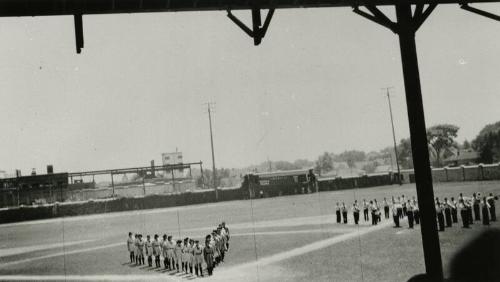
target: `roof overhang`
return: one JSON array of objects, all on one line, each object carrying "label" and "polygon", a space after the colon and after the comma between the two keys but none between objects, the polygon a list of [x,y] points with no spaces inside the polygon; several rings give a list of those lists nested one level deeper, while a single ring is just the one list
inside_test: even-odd
[{"label": "roof overhang", "polygon": [[[388,5],[395,5],[399,2],[395,0],[375,0],[371,1],[353,0],[262,0],[255,1],[248,0],[0,0],[0,17],[41,16],[69,15],[82,14],[103,14],[136,13],[170,12],[191,11],[201,11],[234,10],[251,9],[257,7],[262,9],[273,8],[277,9],[292,8],[348,7],[362,6],[367,5],[381,6]],[[410,4],[456,4],[460,1],[454,0],[410,0]],[[471,0],[463,3],[479,3],[498,2],[498,0]]]}]

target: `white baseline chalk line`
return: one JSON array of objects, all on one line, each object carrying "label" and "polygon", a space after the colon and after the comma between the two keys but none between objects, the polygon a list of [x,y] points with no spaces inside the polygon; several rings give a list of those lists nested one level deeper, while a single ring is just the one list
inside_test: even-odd
[{"label": "white baseline chalk line", "polygon": [[5,263],[0,264],[0,268],[3,267],[9,266],[22,263],[29,262],[42,259],[51,258],[59,256],[68,255],[85,252],[89,252],[102,249],[119,246],[124,246],[125,249],[127,243],[123,242],[119,242],[119,243],[110,244],[106,245],[89,248],[82,249],[56,253],[42,256],[38,257],[29,258],[21,260],[13,261]]},{"label": "white baseline chalk line", "polygon": [[[0,264],[0,268],[23,263],[30,262],[43,259],[51,258],[60,256],[80,253],[85,252],[89,252],[102,249],[116,247],[121,245],[125,246],[125,242],[116,243],[110,244],[89,248],[75,250],[50,254],[42,256],[29,258],[21,260],[13,261],[8,262]],[[310,220],[316,217],[306,217],[301,219],[306,219]],[[345,235],[354,233],[357,234],[357,232],[351,232],[340,236],[345,236]],[[298,231],[285,231],[292,233],[298,233]],[[264,235],[263,232],[258,232],[257,235]],[[269,231],[274,232],[277,234],[281,231]],[[345,231],[345,228],[342,228],[342,231]],[[364,229],[369,229],[365,227]],[[237,234],[232,235],[238,235]],[[321,217],[323,216],[318,216]]]},{"label": "white baseline chalk line", "polygon": [[[216,276],[209,277],[206,281],[215,280],[230,280],[234,281],[235,277],[248,275],[243,270],[252,270],[252,267],[263,266],[311,252],[361,236],[380,230],[390,225],[390,222],[385,222],[375,226],[365,228],[330,238],[319,241],[276,254],[251,262],[242,264],[226,269],[222,269],[218,271]],[[66,280],[73,281],[145,281],[163,279],[167,279],[171,281],[182,281],[184,277],[174,277],[167,275],[136,275],[127,274],[123,275],[35,275],[0,275],[0,281],[33,281],[37,280],[60,281]],[[108,246],[103,246],[94,248],[84,249],[90,251],[107,247]],[[123,243],[112,244],[115,245],[122,245]],[[80,249],[73,252],[80,252]]]},{"label": "white baseline chalk line", "polygon": [[231,237],[249,236],[258,235],[256,236],[265,235],[274,235],[295,234],[300,234],[321,233],[344,233],[347,231],[344,229],[335,229],[329,228],[331,229],[316,229],[294,230],[272,231],[255,232],[255,233],[251,232],[241,233],[233,233],[232,232]]},{"label": "white baseline chalk line", "polygon": [[[126,246],[125,242],[119,242],[121,243],[116,243],[99,246],[90,248],[80,249],[70,251],[62,252],[55,253],[42,256],[29,258],[5,263],[0,263],[0,267],[4,267],[22,263],[31,262],[37,260],[45,259],[60,256],[93,251],[108,248],[120,246]],[[300,233],[323,232],[328,232],[335,233],[336,231],[332,230],[331,231],[318,229],[316,230],[308,230],[286,231],[280,231],[260,232],[256,232],[256,235],[272,235],[293,234]],[[237,233],[232,235],[233,237],[240,236],[249,236],[254,234],[252,233]],[[67,245],[71,245],[92,240],[84,240],[86,241],[75,242],[72,244],[65,244]],[[63,244],[59,243],[57,244],[47,245],[50,246],[55,245],[58,246]],[[45,249],[44,247],[39,249]]]},{"label": "white baseline chalk line", "polygon": [[238,273],[242,273],[243,270],[259,266],[262,266],[277,262],[294,257],[328,247],[335,244],[349,240],[353,238],[386,228],[392,222],[385,222],[378,225],[358,230],[337,236],[312,243],[263,258],[259,259],[256,261],[246,263],[235,266],[231,268],[221,270],[216,274],[230,277]]},{"label": "white baseline chalk line", "polygon": [[64,242],[63,244],[63,242],[48,244],[41,245],[27,246],[11,248],[0,249],[0,257],[15,255],[24,253],[37,251],[50,249],[53,248],[57,248],[67,246],[77,245],[79,244],[91,242],[96,240],[80,240],[82,241]]}]

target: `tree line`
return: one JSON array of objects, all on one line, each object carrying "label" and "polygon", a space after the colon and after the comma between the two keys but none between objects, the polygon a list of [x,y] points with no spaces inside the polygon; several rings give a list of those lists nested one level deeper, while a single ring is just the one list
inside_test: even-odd
[{"label": "tree line", "polygon": [[[479,133],[472,142],[466,140],[460,144],[455,140],[460,127],[450,124],[438,124],[427,129],[427,138],[430,160],[432,167],[440,167],[444,166],[444,160],[456,154],[457,150],[462,150],[473,149],[479,153],[478,162],[486,164],[500,162],[500,121],[495,123],[486,125]],[[361,168],[368,173],[375,171],[376,167],[385,163],[380,163],[380,160],[391,158],[394,153],[394,147],[387,147],[379,151],[367,153],[356,150],[345,151],[339,154],[325,152],[317,158],[315,168],[318,173],[328,172],[334,169],[334,162],[345,162],[350,168],[355,167],[357,163],[364,162]],[[397,161],[402,169],[413,169],[412,151],[410,138],[402,138],[396,146],[397,154]]]},{"label": "tree line", "polygon": [[[378,151],[366,152],[359,150],[348,150],[338,153],[325,152],[316,158],[316,162],[305,159],[298,159],[292,162],[286,161],[266,161],[259,164],[237,169],[220,168],[216,170],[216,177],[215,182],[218,187],[228,186],[227,181],[232,179],[236,182],[245,174],[251,172],[285,171],[299,169],[314,168],[317,173],[322,174],[334,170],[336,165],[344,165],[348,168],[357,168],[369,173],[375,172],[379,165],[389,165],[395,159],[394,146],[389,146]],[[451,124],[438,124],[427,129],[427,138],[430,162],[433,167],[444,167],[444,161],[455,154],[459,150],[473,149],[479,153],[478,162],[486,164],[500,162],[500,121],[485,126],[471,142],[467,140],[459,144],[456,140],[459,127]],[[410,138],[402,138],[396,146],[398,163],[402,169],[413,169],[412,149]],[[214,180],[212,171],[208,169],[203,169],[203,177],[198,170],[192,170],[198,187],[213,187]],[[394,162],[391,166],[395,169],[396,165]]]}]

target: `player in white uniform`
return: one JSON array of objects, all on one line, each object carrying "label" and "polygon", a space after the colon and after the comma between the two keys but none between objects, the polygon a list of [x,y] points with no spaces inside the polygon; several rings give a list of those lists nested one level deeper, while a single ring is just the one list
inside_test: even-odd
[{"label": "player in white uniform", "polygon": [[400,218],[399,214],[400,210],[399,211],[399,206],[393,196],[392,201],[392,209],[393,219],[395,226],[393,227],[399,228],[400,226],[399,220]]},{"label": "player in white uniform", "polygon": [[175,245],[172,241],[172,236],[168,236],[167,239],[167,240],[164,245],[166,249],[167,263],[169,271],[170,270],[174,270],[175,268],[174,261],[174,249]]},{"label": "player in white uniform", "polygon": [[194,240],[192,239],[190,239],[188,244],[187,251],[187,263],[189,270],[190,273],[193,274],[194,258]]},{"label": "player in white uniform", "polygon": [[154,236],[154,240],[152,244],[153,250],[153,254],[155,258],[155,266],[158,267],[156,268],[161,267],[160,259],[161,249],[161,242],[159,241],[159,237],[156,233]]},{"label": "player in white uniform", "polygon": [[182,260],[182,240],[177,240],[176,245],[174,248],[175,262],[176,268],[178,273],[179,271],[180,273],[180,269]]},{"label": "player in white uniform", "polygon": [[195,246],[193,247],[194,263],[195,272],[196,276],[202,276],[203,278],[203,271],[202,267],[203,259],[203,248],[199,245],[199,241],[197,239],[195,242]]},{"label": "player in white uniform", "polygon": [[144,251],[145,243],[142,237],[142,234],[139,234],[137,244],[138,249],[139,265],[143,265],[145,264]]},{"label": "player in white uniform", "polygon": [[153,250],[152,243],[150,235],[147,235],[147,239],[145,245],[145,249],[148,263],[149,267],[152,267],[152,262]]},{"label": "player in white uniform", "polygon": [[168,239],[166,234],[164,234],[162,238],[163,238],[163,241],[161,243],[161,256],[162,254],[165,269],[169,269],[169,265],[167,257],[167,249]]},{"label": "player in white uniform", "polygon": [[136,265],[140,264],[141,260],[140,262],[139,251],[139,235],[137,234],[135,234],[135,238],[134,242],[135,248],[135,259]]},{"label": "player in white uniform", "polygon": [[188,272],[188,246],[189,242],[187,241],[190,239],[186,238],[185,238],[181,246],[182,247],[181,250],[182,255],[181,256],[182,267],[182,271],[185,271],[187,274]]},{"label": "player in white uniform", "polygon": [[129,232],[129,235],[127,241],[127,249],[129,253],[130,259],[130,263],[134,263],[135,261],[135,240],[133,235],[132,232]]},{"label": "player in white uniform", "polygon": [[229,251],[229,243],[230,235],[229,228],[227,227],[225,222],[223,221],[221,224],[223,229],[224,229],[226,237],[226,251]]},{"label": "player in white uniform", "polygon": [[358,200],[355,200],[352,206],[353,217],[354,219],[354,223],[357,225],[359,221],[359,217],[360,211],[357,201]]}]

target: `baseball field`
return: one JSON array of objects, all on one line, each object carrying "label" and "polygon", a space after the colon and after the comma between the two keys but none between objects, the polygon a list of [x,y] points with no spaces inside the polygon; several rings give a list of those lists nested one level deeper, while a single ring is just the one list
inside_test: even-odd
[{"label": "baseball field", "polygon": [[[410,230],[404,219],[401,228],[393,228],[392,218],[383,220],[378,226],[362,220],[359,226],[354,225],[351,211],[348,224],[335,224],[335,203],[343,201],[350,206],[355,198],[359,201],[376,199],[380,202],[386,197],[405,195],[408,199],[416,195],[414,183],[401,186],[396,185],[252,200],[245,200],[171,208],[113,213],[16,223],[0,225],[0,280],[87,281],[187,281],[191,280],[222,281],[405,281],[413,275],[424,272],[423,252],[419,225]],[[203,278],[130,264],[126,246],[127,232],[155,235],[171,234],[176,238],[192,237],[201,241],[220,221],[225,221],[230,230],[230,249],[223,263],[215,269],[213,276]],[[489,227],[477,222],[468,230],[456,225],[439,233],[444,267],[446,275],[451,257],[469,240],[486,228],[500,228],[500,223],[494,222]],[[500,194],[500,181],[437,183],[433,187],[437,197],[457,197],[459,193],[469,196],[475,192]]]}]

